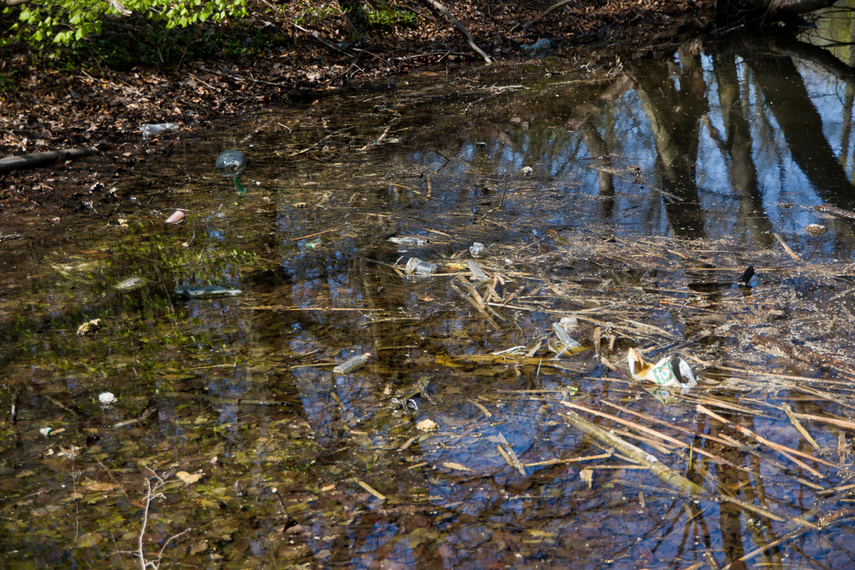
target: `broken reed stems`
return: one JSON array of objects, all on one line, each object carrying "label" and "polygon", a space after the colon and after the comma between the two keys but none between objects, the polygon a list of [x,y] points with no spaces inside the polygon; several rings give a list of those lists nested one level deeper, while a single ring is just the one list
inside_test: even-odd
[{"label": "broken reed stems", "polygon": [[629,457],[634,462],[645,466],[653,473],[663,481],[674,487],[682,492],[694,495],[700,495],[704,493],[703,488],[666,466],[648,453],[585,419],[571,410],[560,415],[569,423],[586,434],[597,439],[602,443]]},{"label": "broken reed stems", "polygon": [[611,402],[604,400],[601,403],[616,408],[624,412],[641,418],[649,421],[663,425],[680,432],[693,436],[693,437],[698,436],[724,445],[731,446],[731,443],[712,435],[696,432],[687,428],[669,423],[644,413],[638,412]]},{"label": "broken reed stems", "polygon": [[819,445],[810,434],[798,420],[791,408],[788,404],[784,404],[782,408],[785,413],[792,424],[800,434],[814,449],[817,453],[821,449]]},{"label": "broken reed stems", "polygon": [[833,467],[839,467],[831,463],[794,449],[773,442],[762,437],[745,427],[730,421],[699,404],[697,404],[696,410],[703,413],[724,424],[729,426],[743,434],[750,437],[780,453],[816,477],[824,479],[825,476],[795,457],[796,455]]},{"label": "broken reed stems", "polygon": [[[560,403],[565,406],[583,411],[611,420],[649,434],[674,444],[683,450],[691,445],[657,431],[624,419],[575,404],[571,402],[563,401]],[[725,459],[715,455],[705,450],[696,447],[692,447],[693,452],[709,458],[715,463],[739,469],[745,469],[744,467],[738,466]],[[707,434],[696,434],[703,437]],[[726,443],[720,440],[716,440],[722,443]]]},{"label": "broken reed stems", "polygon": [[752,559],[762,554],[767,551],[772,549],[785,542],[789,541],[810,530],[813,530],[809,527],[800,527],[788,533],[776,540],[752,551],[743,556],[735,561],[730,563],[720,570],[729,570],[735,565],[733,564],[741,563],[740,568],[744,567],[744,563],[748,560]]},{"label": "broken reed stems", "polygon": [[800,413],[795,413],[795,416],[800,419],[826,423],[848,429],[855,430],[855,423],[843,419]]},{"label": "broken reed stems", "polygon": [[725,371],[743,374],[745,376],[754,376],[760,378],[772,378],[777,379],[792,380],[804,383],[820,383],[826,385],[835,385],[844,388],[852,388],[852,381],[847,381],[827,379],[820,379],[802,376],[780,374],[767,371],[763,371],[744,367],[737,367],[720,365],[716,368]]}]

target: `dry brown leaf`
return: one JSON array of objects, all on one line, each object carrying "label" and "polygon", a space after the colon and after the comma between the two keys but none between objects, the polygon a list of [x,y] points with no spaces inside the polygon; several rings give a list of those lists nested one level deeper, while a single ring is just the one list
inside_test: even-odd
[{"label": "dry brown leaf", "polygon": [[104,483],[97,483],[82,488],[81,491],[86,492],[105,492],[113,490],[119,487],[120,485],[112,483],[102,482]]},{"label": "dry brown leaf", "polygon": [[185,471],[180,471],[175,474],[177,478],[186,484],[192,484],[197,482],[203,477],[203,473],[199,473],[191,474]]}]

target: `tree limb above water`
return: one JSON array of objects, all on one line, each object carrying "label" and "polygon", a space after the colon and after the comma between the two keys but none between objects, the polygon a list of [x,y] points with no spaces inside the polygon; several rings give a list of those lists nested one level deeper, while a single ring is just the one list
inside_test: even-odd
[{"label": "tree limb above water", "polygon": [[49,166],[61,160],[71,160],[99,154],[99,150],[95,147],[78,147],[80,148],[65,149],[48,151],[11,156],[0,159],[0,173],[11,172],[17,170],[21,170],[32,169],[45,166]]}]

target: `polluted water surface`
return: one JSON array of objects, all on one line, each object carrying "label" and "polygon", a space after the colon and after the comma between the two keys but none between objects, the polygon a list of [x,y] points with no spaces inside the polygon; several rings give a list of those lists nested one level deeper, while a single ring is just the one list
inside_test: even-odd
[{"label": "polluted water surface", "polygon": [[[4,256],[20,266],[3,296],[2,468],[2,561],[8,567],[130,567],[145,562],[200,567],[332,567],[813,568],[850,568],[855,554],[851,499],[855,350],[852,337],[853,268],[852,53],[820,43],[850,33],[831,15],[799,38],[739,37],[722,44],[699,42],[587,62],[537,58],[513,72],[492,67],[470,72],[457,83],[429,74],[401,79],[395,89],[350,92],[226,121],[208,133],[183,127],[135,142],[139,158],[132,174],[115,176],[116,197],[70,220],[78,240],[61,248],[4,240]],[[115,168],[98,160],[68,168]],[[184,213],[181,223],[164,223],[175,212]],[[232,161],[216,168],[224,150]]]}]

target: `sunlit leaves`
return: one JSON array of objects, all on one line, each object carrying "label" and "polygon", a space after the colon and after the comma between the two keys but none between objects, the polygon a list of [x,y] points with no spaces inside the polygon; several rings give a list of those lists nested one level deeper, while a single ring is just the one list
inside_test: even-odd
[{"label": "sunlit leaves", "polygon": [[[62,0],[56,1],[34,0],[18,7],[8,8],[3,12],[18,11],[17,23],[8,29],[7,34],[34,44],[49,43],[59,45],[67,45],[81,40],[91,34],[99,32],[103,18],[120,16],[119,11],[112,3],[101,0]],[[186,27],[211,19],[219,21],[232,17],[239,18],[246,16],[245,0],[129,0],[119,3],[126,9],[152,19],[165,22],[167,28]],[[11,40],[9,36],[1,38],[4,43]]]}]

